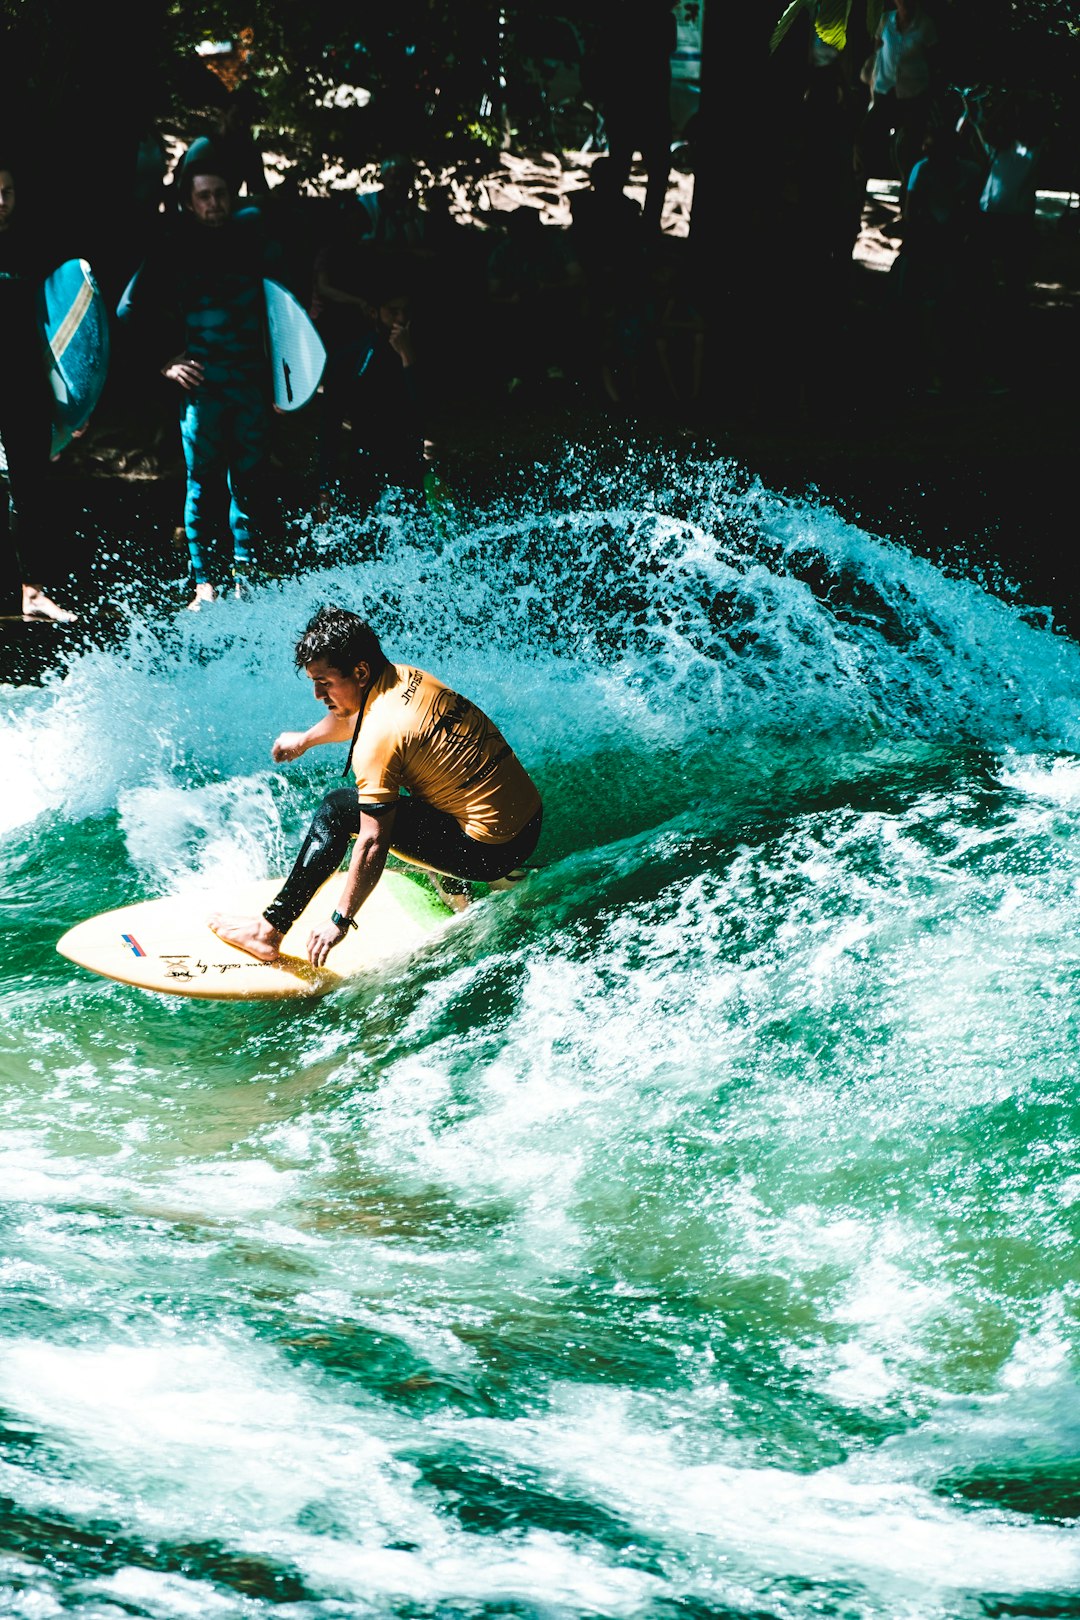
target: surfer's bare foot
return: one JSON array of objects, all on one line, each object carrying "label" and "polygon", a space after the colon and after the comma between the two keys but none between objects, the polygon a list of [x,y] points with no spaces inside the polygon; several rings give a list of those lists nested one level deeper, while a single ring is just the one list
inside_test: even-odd
[{"label": "surfer's bare foot", "polygon": [[246,917],[215,914],[208,919],[210,929],[222,940],[261,961],[271,962],[277,959],[284,935],[272,926],[267,919],[260,917]]},{"label": "surfer's bare foot", "polygon": [[194,599],[188,604],[189,611],[199,611],[203,606],[217,602],[217,591],[211,583],[196,583]]},{"label": "surfer's bare foot", "polygon": [[60,623],[73,623],[76,619],[76,614],[51,600],[38,585],[24,584],[22,588],[22,611],[24,616],[51,620]]}]

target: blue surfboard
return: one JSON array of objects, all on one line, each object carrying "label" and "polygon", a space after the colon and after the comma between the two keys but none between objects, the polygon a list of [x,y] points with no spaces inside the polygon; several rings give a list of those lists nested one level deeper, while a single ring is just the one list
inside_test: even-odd
[{"label": "blue surfboard", "polygon": [[107,376],[109,357],[109,329],[106,305],[95,283],[89,265],[79,258],[62,263],[46,280],[41,291],[41,322],[49,353],[49,379],[54,398],[52,455],[63,450],[78,430],[85,426],[98,402]]},{"label": "blue surfboard", "polygon": [[265,295],[273,377],[274,405],[282,411],[298,410],[312,398],[322,377],[326,359],[326,351],[317,329],[296,297],[278,282],[266,278],[263,283]]}]

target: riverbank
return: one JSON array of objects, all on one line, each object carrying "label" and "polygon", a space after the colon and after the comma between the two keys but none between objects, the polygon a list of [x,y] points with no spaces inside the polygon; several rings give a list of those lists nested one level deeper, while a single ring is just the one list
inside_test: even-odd
[{"label": "riverbank", "polygon": [[[556,464],[574,446],[605,464],[633,464],[648,454],[728,458],[767,485],[796,497],[809,495],[873,531],[1016,598],[1070,635],[1080,627],[1080,570],[1074,553],[1071,472],[1076,440],[1076,379],[1080,371],[1080,237],[1073,211],[1041,221],[1038,262],[1019,363],[1005,390],[972,375],[940,393],[910,386],[894,343],[895,279],[888,274],[898,241],[895,187],[876,183],[868,191],[848,296],[818,364],[808,370],[788,327],[741,321],[713,311],[707,337],[705,378],[700,398],[688,406],[665,396],[658,374],[646,369],[635,394],[616,406],[586,379],[507,399],[481,365],[462,364],[469,351],[452,350],[435,409],[442,474],[464,510],[502,488],[508,467]],[[106,631],[116,594],[128,596],[135,581],[159,604],[186,601],[186,551],[181,530],[184,479],[172,397],[133,375],[129,365],[114,374],[89,431],[56,465],[58,565],[84,618],[74,634],[8,625],[0,634],[0,677],[17,682],[58,649]],[[282,518],[262,549],[266,572],[279,576],[310,565],[314,409],[275,420],[272,467]],[[559,197],[545,168],[517,166],[504,193],[493,190],[494,214],[534,197]],[[665,248],[676,264],[687,252],[688,176],[677,176]]]}]

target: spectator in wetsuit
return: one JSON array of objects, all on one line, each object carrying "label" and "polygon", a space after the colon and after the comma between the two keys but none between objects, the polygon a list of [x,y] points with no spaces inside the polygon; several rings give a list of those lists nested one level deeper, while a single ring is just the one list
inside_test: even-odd
[{"label": "spectator in wetsuit", "polygon": [[0,434],[7,463],[7,490],[0,493],[0,586],[6,611],[62,622],[72,621],[76,615],[50,598],[41,583],[41,552],[47,553],[51,536],[48,481],[52,440],[53,397],[48,382],[46,357],[37,304],[41,284],[57,263],[21,211],[16,217],[16,187],[13,167],[0,156]]},{"label": "spectator in wetsuit", "polygon": [[257,517],[263,505],[262,476],[267,454],[272,397],[270,365],[266,343],[263,281],[269,257],[260,217],[255,209],[234,210],[231,188],[215,151],[204,137],[193,143],[178,177],[182,205],[181,216],[154,247],[123,297],[117,316],[126,327],[157,327],[164,346],[166,326],[174,343],[179,335],[184,347],[161,367],[161,374],[180,390],[181,436],[187,474],[184,521],[194,582],[193,610],[216,600],[228,569],[214,554],[226,516],[232,542],[230,588],[243,596],[253,572]]},{"label": "spectator in wetsuit", "polygon": [[407,267],[394,260],[378,260],[375,269],[379,279],[370,282],[365,298],[373,314],[366,333],[356,341],[338,348],[329,358],[323,381],[322,408],[317,447],[318,480],[324,499],[336,484],[362,509],[368,509],[388,487],[419,490],[424,476],[424,406],[420,357],[413,331],[413,299]]}]

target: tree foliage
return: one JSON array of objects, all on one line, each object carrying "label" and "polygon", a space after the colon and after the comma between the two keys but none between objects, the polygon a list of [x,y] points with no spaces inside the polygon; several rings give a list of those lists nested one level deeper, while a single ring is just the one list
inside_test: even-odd
[{"label": "tree foliage", "polygon": [[[634,19],[624,0],[550,0],[550,10],[516,0],[400,0],[380,9],[337,0],[103,0],[78,8],[68,0],[0,0],[0,146],[26,152],[52,185],[71,168],[79,180],[87,163],[130,164],[139,133],[150,121],[187,131],[202,112],[218,110],[242,89],[264,148],[284,155],[298,180],[312,182],[333,166],[347,173],[404,150],[436,172],[484,167],[495,150],[520,138],[552,139],[552,123],[543,121],[544,77],[564,71],[570,94],[588,97],[588,68]],[[1080,24],[1074,0],[924,0],[935,16],[956,82],[982,82],[1045,97],[1065,124],[1080,104]],[[783,65],[805,52],[810,30],[853,55],[864,50],[882,0],[793,0],[777,21],[781,0],[748,0],[748,7],[723,9],[711,0],[706,19],[705,96],[709,98],[710,50],[724,115],[715,128],[735,127],[771,82],[760,64],[773,62],[783,83]],[[205,53],[213,42],[234,42],[233,60]]]},{"label": "tree foliage", "polygon": [[400,0],[379,12],[337,2],[302,8],[295,0],[250,0],[246,3],[193,4],[170,3],[167,14],[168,96],[173,111],[181,111],[202,97],[210,104],[231,92],[209,72],[197,53],[213,40],[242,41],[242,59],[234,73],[253,97],[256,120],[266,143],[285,153],[308,177],[331,165],[352,169],[404,150],[434,170],[480,162],[508,139],[507,102],[523,63],[515,60],[517,31],[515,11],[486,0],[452,3],[447,0]]}]

